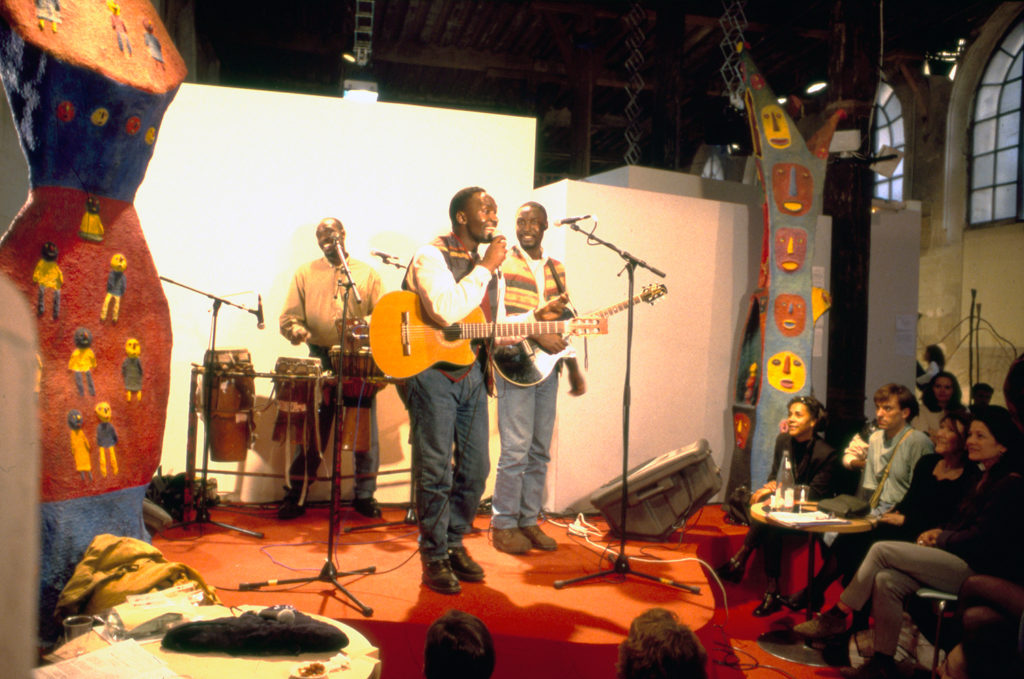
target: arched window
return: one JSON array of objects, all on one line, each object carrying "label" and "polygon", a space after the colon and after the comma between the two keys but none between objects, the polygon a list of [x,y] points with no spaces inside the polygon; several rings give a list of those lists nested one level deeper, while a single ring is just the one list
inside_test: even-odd
[{"label": "arched window", "polygon": [[[890,155],[882,152],[883,146],[905,153],[904,121],[901,104],[892,87],[882,80],[879,85],[874,108],[874,155]],[[885,200],[902,201],[903,197],[904,162],[901,158],[891,176],[876,173],[874,196]]]},{"label": "arched window", "polygon": [[971,226],[1004,220],[1019,220],[1022,215],[1022,197],[1020,169],[1021,141],[1022,48],[1024,44],[1024,23],[1018,23],[1006,36],[991,56],[975,96],[972,120],[968,221]]}]

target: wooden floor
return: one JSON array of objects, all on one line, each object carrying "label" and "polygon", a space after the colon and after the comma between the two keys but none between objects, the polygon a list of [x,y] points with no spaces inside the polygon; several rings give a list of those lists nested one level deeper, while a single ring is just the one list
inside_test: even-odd
[{"label": "wooden floor", "polygon": [[[464,545],[488,573],[483,583],[464,583],[462,595],[444,596],[421,586],[415,526],[406,523],[404,508],[385,508],[384,520],[397,523],[383,528],[343,507],[330,567],[343,573],[336,578],[347,594],[325,577],[328,549],[327,508],[314,506],[302,518],[278,521],[272,507],[214,507],[211,520],[264,533],[262,539],[208,522],[167,529],[152,539],[168,560],[183,562],[196,569],[228,605],[271,605],[285,603],[346,622],[364,633],[381,648],[384,677],[418,676],[425,627],[448,608],[459,608],[481,617],[495,636],[500,655],[496,679],[529,670],[534,679],[571,676],[614,677],[615,650],[635,616],[653,606],[671,608],[699,634],[714,661],[710,677],[765,676],[764,665],[776,666],[795,677],[837,677],[836,669],[813,669],[774,658],[757,648],[756,639],[760,633],[801,620],[790,614],[760,620],[749,615],[760,599],[762,581],[753,576],[743,585],[719,586],[706,569],[724,561],[741,542],[746,529],[724,523],[719,505],[704,507],[665,543],[627,541],[630,574],[612,572],[622,545],[618,539],[605,539],[606,523],[599,517],[586,517],[597,529],[590,540],[568,534],[568,520],[551,520],[542,527],[560,545],[556,551],[514,556],[498,552],[490,543],[487,516],[479,516]],[[554,582],[592,574],[604,576],[556,589]],[[637,574],[678,582],[700,590],[694,593]],[[283,584],[279,581],[309,577],[310,583]],[[343,574],[368,567],[373,573]],[[361,605],[373,611],[368,617],[361,612]]]}]

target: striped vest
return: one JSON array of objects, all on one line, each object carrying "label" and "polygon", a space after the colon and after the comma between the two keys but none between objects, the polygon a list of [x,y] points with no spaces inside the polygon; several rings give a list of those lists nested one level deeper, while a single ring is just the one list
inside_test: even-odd
[{"label": "striped vest", "polygon": [[[531,271],[527,257],[518,246],[512,248],[502,265],[502,272],[506,283],[505,300],[505,310],[510,315],[524,313],[537,308],[540,304],[538,287]],[[558,285],[551,275],[550,267],[545,263],[544,270],[544,302],[560,294]],[[550,259],[561,281],[564,289],[565,283],[565,268],[558,260]]]}]

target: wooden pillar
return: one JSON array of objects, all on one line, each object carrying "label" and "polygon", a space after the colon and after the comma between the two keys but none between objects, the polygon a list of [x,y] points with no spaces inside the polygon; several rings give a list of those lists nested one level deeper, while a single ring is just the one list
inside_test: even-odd
[{"label": "wooden pillar", "polygon": [[[830,164],[825,183],[824,210],[832,219],[831,282],[832,306],[830,311],[827,404],[830,414],[829,440],[842,445],[860,425],[864,413],[866,388],[872,392],[878,385],[865,385],[866,366],[871,205],[873,174],[865,164],[839,160]],[[870,152],[869,116],[878,84],[877,59],[880,38],[878,0],[836,0],[831,21],[831,54],[829,66],[829,112],[842,107],[850,116],[839,127],[860,130],[864,142],[860,150]]]},{"label": "wooden pillar", "polygon": [[591,136],[593,101],[596,62],[594,49],[573,45],[572,59],[568,62],[573,94],[571,114],[570,149],[570,175],[574,178],[584,178],[590,175],[591,153]]}]

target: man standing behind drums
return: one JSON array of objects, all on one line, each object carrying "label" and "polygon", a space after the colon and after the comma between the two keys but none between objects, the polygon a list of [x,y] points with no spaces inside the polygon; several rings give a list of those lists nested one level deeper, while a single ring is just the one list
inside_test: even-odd
[{"label": "man standing behind drums", "polygon": [[[560,334],[546,334],[529,337],[532,342],[497,349],[495,359],[508,352],[518,355],[528,350],[554,355],[566,352],[557,366],[540,382],[526,386],[505,377],[509,374],[499,369],[496,384],[501,449],[493,498],[493,544],[497,550],[512,554],[523,554],[534,548],[549,551],[557,549],[555,540],[544,534],[537,524],[543,500],[550,446],[555,418],[561,362],[566,364],[571,387],[570,394],[578,396],[586,392],[585,379],[577,363],[575,353]],[[537,202],[528,202],[519,208],[516,217],[516,234],[520,245],[513,247],[501,267],[506,286],[505,307],[508,315],[530,311],[565,291],[565,272],[562,264],[544,255],[541,245],[548,223],[546,209]]]},{"label": "man standing behind drums", "polygon": [[[419,526],[423,584],[443,594],[457,594],[462,590],[459,581],[478,582],[485,578],[484,570],[471,558],[463,545],[463,536],[471,531],[489,470],[487,394],[480,360],[466,367],[440,363],[407,380],[407,405],[410,415]],[[460,321],[491,297],[487,292],[495,273],[506,256],[505,237],[496,234],[497,212],[495,199],[480,187],[468,187],[457,192],[450,202],[449,213],[452,231],[416,251],[402,286],[416,293],[426,315],[443,327]],[[565,300],[560,299],[533,313],[537,320],[554,320],[561,314]],[[501,318],[504,286],[499,278],[494,289],[497,317]],[[479,245],[489,244],[481,259],[477,252]]]},{"label": "man standing behind drums", "polygon": [[[345,298],[345,276],[341,268],[340,250],[344,255],[361,300],[358,304],[355,294],[349,293],[346,319],[364,319],[370,315],[381,294],[381,277],[371,266],[348,256],[345,246],[345,229],[337,218],[325,218],[316,226],[316,239],[325,256],[301,266],[294,275],[279,322],[281,334],[295,346],[306,341],[311,357],[320,359],[325,370],[331,369],[330,346],[341,344],[336,322],[341,320]],[[314,433],[298,453],[289,469],[290,484],[277,515],[284,520],[304,514],[305,491],[315,478],[322,456]],[[378,517],[382,514],[374,495],[379,464],[376,416],[373,408],[370,450],[354,454],[354,469],[356,475],[354,509],[366,517]],[[327,443],[337,404],[325,400],[319,412],[320,443]]]}]

